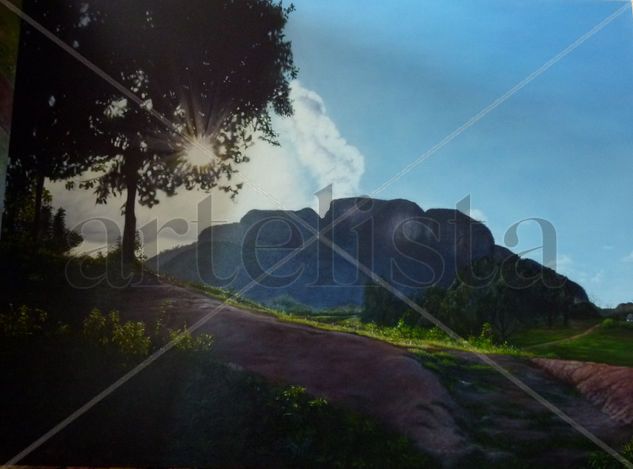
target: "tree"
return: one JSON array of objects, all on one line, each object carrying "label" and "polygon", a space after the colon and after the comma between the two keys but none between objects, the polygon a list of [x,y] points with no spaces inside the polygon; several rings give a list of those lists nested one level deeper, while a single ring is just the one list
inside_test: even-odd
[{"label": "tree", "polygon": [[378,325],[387,326],[395,326],[404,315],[410,316],[409,309],[406,303],[392,293],[387,289],[370,281],[364,288],[363,308],[360,319],[364,322],[373,322]]},{"label": "tree", "polygon": [[[77,153],[77,142],[87,134],[78,122],[86,103],[74,98],[78,82],[83,82],[91,72],[38,31],[24,23],[20,37],[14,100],[13,122],[9,153],[10,159],[7,176],[6,211],[6,228],[11,231],[16,220],[24,218],[18,211],[27,206],[25,198],[32,198],[31,238],[37,243],[40,239],[46,179],[64,179],[77,174],[82,168],[80,161],[84,156]],[[70,2],[53,2],[46,0],[24,0],[23,5],[25,12],[69,43],[74,43],[85,34],[76,24],[81,7]]]},{"label": "tree", "polygon": [[69,230],[66,226],[66,213],[65,209],[60,207],[53,216],[49,238],[49,246],[52,251],[57,252],[66,252],[80,244],[83,240],[82,236],[76,232]]},{"label": "tree", "polygon": [[[276,135],[271,124],[271,114],[290,115],[292,111],[289,95],[290,81],[297,76],[290,45],[283,33],[291,9],[268,0],[232,0],[144,1],[103,0],[90,3],[82,12],[90,30],[81,44],[82,53],[130,90],[133,95],[123,93],[95,75],[79,89],[77,98],[86,104],[85,123],[91,138],[77,142],[77,152],[85,155],[82,168],[92,175],[80,183],[80,187],[94,190],[98,203],[105,203],[112,195],[127,194],[122,208],[125,218],[122,246],[123,260],[129,263],[134,259],[134,239],[136,231],[135,203],[150,207],[157,203],[159,190],[171,197],[178,188],[208,190],[217,187],[235,197],[242,185],[232,181],[237,165],[248,161],[246,151],[256,137],[277,145]],[[134,41],[120,40],[131,35]]]}]

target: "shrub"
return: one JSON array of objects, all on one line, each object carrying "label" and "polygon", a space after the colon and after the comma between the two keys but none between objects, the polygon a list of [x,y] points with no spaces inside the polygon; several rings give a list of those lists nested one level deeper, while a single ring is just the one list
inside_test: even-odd
[{"label": "shrub", "polygon": [[214,337],[209,334],[203,333],[193,337],[188,329],[186,325],[181,329],[171,330],[169,336],[169,342],[175,341],[175,349],[183,351],[210,351],[214,342]]},{"label": "shrub", "polygon": [[494,339],[494,333],[493,328],[491,324],[487,322],[485,322],[482,326],[482,327],[479,339],[483,342],[489,342],[491,345]]},{"label": "shrub", "polygon": [[129,321],[122,324],[117,324],[113,331],[112,340],[112,344],[121,352],[126,355],[137,356],[146,356],[149,352],[151,344],[150,338],[145,334],[145,324],[142,322],[135,322]]},{"label": "shrub", "polygon": [[0,314],[0,335],[7,337],[23,337],[33,335],[42,331],[49,315],[44,310],[36,308],[30,308],[25,305],[21,305],[18,309],[7,314]]},{"label": "shrub", "polygon": [[148,354],[151,346],[151,341],[145,330],[145,324],[142,322],[136,322],[130,321],[121,323],[119,313],[115,311],[111,311],[107,316],[100,312],[100,310],[95,308],[90,313],[83,322],[83,335],[90,343],[102,346],[106,346],[110,345],[120,352],[126,355],[139,356],[144,356]]},{"label": "shrub", "polygon": [[83,321],[83,336],[92,343],[95,343],[101,345],[106,345],[109,341],[110,337],[107,331],[107,318],[99,311],[101,310],[94,308]]},{"label": "shrub", "polygon": [[601,326],[604,328],[613,328],[617,325],[615,320],[612,318],[607,318],[602,321]]},{"label": "shrub", "polygon": [[435,326],[428,330],[428,331],[425,338],[428,340],[443,341],[449,340],[450,339],[448,335],[441,329],[436,326]]}]

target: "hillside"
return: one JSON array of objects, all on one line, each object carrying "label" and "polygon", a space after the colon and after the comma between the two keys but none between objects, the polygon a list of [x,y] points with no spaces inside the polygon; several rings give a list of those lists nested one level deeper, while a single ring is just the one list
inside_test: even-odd
[{"label": "hillside", "polygon": [[[200,233],[197,243],[162,253],[148,261],[147,265],[155,271],[182,279],[238,291],[256,278],[258,283],[244,293],[247,297],[268,304],[280,297],[290,297],[298,303],[314,308],[359,305],[363,303],[364,290],[368,282],[362,271],[322,243],[313,241],[314,234],[320,230],[337,245],[361,264],[366,266],[411,297],[420,297],[429,286],[448,288],[454,284],[459,274],[481,259],[493,259],[500,264],[515,257],[511,251],[497,245],[489,229],[483,224],[454,209],[434,209],[424,210],[414,203],[403,199],[383,200],[364,198],[346,198],[332,201],[330,209],[322,219],[309,208],[296,211],[251,210],[237,223],[213,226]],[[572,303],[589,301],[582,287],[552,272],[560,284],[566,284],[566,294]],[[287,255],[294,256],[269,277],[258,279],[265,272]],[[549,270],[532,261],[524,261],[535,264],[537,269]]]},{"label": "hillside", "polygon": [[[166,356],[107,400],[107,407],[99,406],[43,446],[27,460],[34,465],[56,463],[138,465],[173,463],[179,465],[216,463],[221,456],[235,462],[256,456],[245,450],[240,457],[213,428],[228,428],[245,405],[218,401],[244,392],[243,387],[221,390],[207,378],[211,376],[234,387],[239,381],[235,373],[253,373],[278,386],[300,385],[317,401],[321,397],[336,408],[351,409],[410,439],[420,453],[430,458],[424,466],[439,464],[472,467],[521,463],[537,465],[576,464],[587,460],[596,448],[587,440],[469,352],[398,347],[373,339],[284,322],[269,316],[233,306],[220,306],[221,302],[198,292],[162,282],[126,290],[111,298],[112,306],[118,306],[124,319],[139,320],[149,324],[166,311],[170,324],[193,324],[199,317],[215,312],[200,331],[213,334],[216,340],[212,356],[235,370],[229,373],[208,368],[188,371],[202,356],[187,364]],[[630,438],[631,428],[610,419],[568,387],[558,382],[530,362],[519,357],[495,356],[495,360],[608,443],[619,446]],[[311,446],[314,437],[322,438],[322,430],[312,436],[300,433],[292,437],[309,452],[317,450]],[[104,432],[114,431],[121,438],[104,447],[101,436]],[[194,431],[216,440],[218,446],[205,442]],[[257,395],[262,395],[267,385],[259,383]],[[251,413],[246,429],[256,426]],[[174,397],[185,391],[187,396],[182,402]],[[267,439],[263,435],[252,438],[259,444]],[[304,430],[314,423],[300,421]],[[171,427],[179,428],[180,435],[167,430]],[[285,435],[269,435],[274,442]],[[216,425],[203,424],[209,417]],[[234,413],[224,415],[221,406]],[[271,406],[266,412],[277,412]]]}]

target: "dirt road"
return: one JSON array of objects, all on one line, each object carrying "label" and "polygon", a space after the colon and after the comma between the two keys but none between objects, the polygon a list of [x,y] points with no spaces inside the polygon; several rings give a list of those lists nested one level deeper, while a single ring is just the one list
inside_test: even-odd
[{"label": "dirt road", "polygon": [[385,343],[353,335],[326,331],[283,322],[271,317],[224,305],[219,301],[197,292],[162,282],[158,285],[129,289],[117,302],[122,314],[131,319],[150,319],[166,308],[170,312],[173,324],[192,323],[212,311],[218,311],[200,330],[215,335],[214,353],[222,360],[252,372],[260,374],[274,382],[301,385],[309,392],[375,417],[412,439],[428,451],[443,454],[458,453],[464,451],[465,443],[452,416],[456,406],[447,391],[434,373],[426,369],[405,350]]}]

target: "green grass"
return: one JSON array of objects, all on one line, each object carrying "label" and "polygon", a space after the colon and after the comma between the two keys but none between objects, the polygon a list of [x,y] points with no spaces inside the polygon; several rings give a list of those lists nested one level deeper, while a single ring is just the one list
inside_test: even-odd
[{"label": "green grass", "polygon": [[599,322],[596,318],[586,320],[570,321],[569,326],[539,327],[520,331],[512,335],[510,339],[510,343],[520,348],[537,346],[546,343],[565,339],[581,333]]},{"label": "green grass", "polygon": [[587,335],[580,338],[533,349],[542,355],[564,359],[595,362],[623,366],[633,366],[633,329],[620,325],[609,327],[601,326]]},{"label": "green grass", "polygon": [[284,322],[303,325],[329,331],[354,334],[379,340],[398,346],[415,349],[429,350],[436,349],[451,349],[483,353],[517,355],[528,355],[517,348],[507,344],[493,344],[479,338],[470,338],[466,341],[453,340],[440,330],[436,328],[409,327],[402,324],[394,327],[379,326],[373,323],[362,322],[356,314],[333,313],[293,314],[268,307],[218,288],[195,283],[180,282],[169,279],[173,282],[186,287],[193,288],[228,304],[258,313],[273,316]]},{"label": "green grass", "polygon": [[546,343],[567,339],[582,333],[597,324],[597,319],[571,321],[569,326],[542,327],[530,329],[516,333],[507,344],[494,344],[476,337],[463,341],[453,340],[436,328],[413,328],[405,326],[385,327],[360,321],[357,315],[333,314],[292,314],[270,308],[247,299],[234,296],[224,290],[197,284],[187,285],[228,303],[254,312],[273,316],[284,322],[303,325],[329,331],[354,334],[390,343],[394,345],[415,350],[433,351],[450,349],[489,354],[503,354],[529,358],[535,356],[597,362],[625,366],[633,366],[633,329],[623,326],[601,327],[583,337],[550,345]]},{"label": "green grass", "polygon": [[354,334],[390,343],[394,345],[415,350],[433,351],[450,349],[490,354],[504,354],[529,358],[534,356],[600,362],[614,365],[633,366],[633,328],[614,326],[610,328],[602,326],[586,336],[557,344],[545,345],[550,342],[561,340],[580,334],[596,324],[598,320],[594,319],[571,321],[569,326],[542,327],[530,329],[516,333],[508,344],[494,344],[479,338],[470,338],[466,341],[453,340],[436,328],[413,328],[405,326],[385,327],[363,322],[355,315],[314,313],[297,315],[273,309],[221,289],[198,284],[177,282],[182,285],[193,288],[229,304],[258,313],[273,316],[284,322],[303,325],[329,331]]}]

